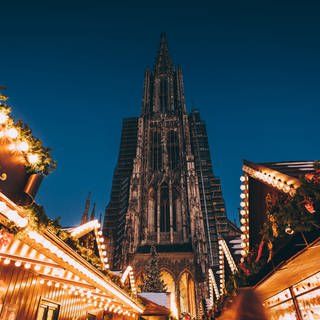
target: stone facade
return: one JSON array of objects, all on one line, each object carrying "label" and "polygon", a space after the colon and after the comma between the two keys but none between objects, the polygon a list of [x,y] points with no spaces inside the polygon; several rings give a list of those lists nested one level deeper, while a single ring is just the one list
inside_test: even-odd
[{"label": "stone facade", "polygon": [[[202,137],[194,132],[205,125],[198,126],[194,119],[190,125],[190,115],[186,112],[182,72],[179,67],[175,68],[170,58],[165,38],[162,34],[160,46],[153,71],[145,71],[144,92],[141,116],[136,120],[136,134],[133,142],[136,152],[128,161],[133,166],[128,166],[122,176],[116,168],[115,176],[122,177],[113,188],[112,200],[106,210],[104,231],[107,238],[112,239],[113,257],[113,268],[121,269],[130,264],[134,266],[136,274],[141,274],[148,260],[151,245],[156,245],[160,267],[174,283],[169,286],[175,291],[177,307],[180,312],[188,312],[195,316],[202,300],[207,294],[206,288],[208,268],[215,264],[212,257],[217,257],[218,253],[210,254],[220,230],[215,220],[225,227],[227,220],[225,210],[219,210],[220,215],[218,220],[213,216],[218,212],[207,208],[206,197],[213,193],[214,182],[204,185],[204,180],[216,181],[213,175],[208,142],[201,146],[207,150],[204,158],[202,153],[195,153],[196,142]],[[127,196],[123,197],[122,207],[120,204],[120,192],[116,192],[122,184],[126,185]],[[121,146],[127,144],[122,136]],[[206,167],[202,168],[198,163],[206,163]],[[210,233],[217,236],[211,240]],[[125,152],[121,147],[120,155]],[[119,213],[115,216],[116,207]],[[119,164],[123,157],[119,156]]]}]

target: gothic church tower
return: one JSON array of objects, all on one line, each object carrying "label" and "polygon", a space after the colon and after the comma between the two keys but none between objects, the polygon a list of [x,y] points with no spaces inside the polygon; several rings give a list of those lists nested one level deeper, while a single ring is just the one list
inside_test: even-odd
[{"label": "gothic church tower", "polygon": [[[195,317],[204,294],[208,268],[215,262],[209,260],[213,255],[208,251],[211,246],[208,220],[208,211],[203,209],[204,203],[203,198],[206,194],[200,184],[199,167],[196,162],[202,160],[199,154],[195,159],[194,144],[194,124],[189,124],[190,116],[186,111],[182,70],[174,66],[170,57],[165,37],[162,33],[159,51],[152,71],[146,70],[144,80],[144,93],[140,118],[132,118],[124,120],[118,164],[114,176],[111,200],[106,210],[104,230],[106,237],[109,241],[109,248],[114,268],[122,269],[129,264],[133,265],[136,274],[142,274],[150,255],[150,247],[155,244],[159,257],[159,263],[168,291],[172,292],[179,312],[188,312]],[[215,223],[211,227],[216,237],[218,227]],[[208,193],[213,193],[209,186]],[[223,211],[224,222],[227,220]]]}]

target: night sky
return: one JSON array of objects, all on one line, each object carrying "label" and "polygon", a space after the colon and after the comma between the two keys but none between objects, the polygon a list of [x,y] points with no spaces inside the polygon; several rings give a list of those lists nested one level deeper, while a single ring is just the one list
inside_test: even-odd
[{"label": "night sky", "polygon": [[228,215],[231,220],[237,219],[240,199],[239,179],[243,158],[256,162],[319,159],[320,83],[320,1],[214,1],[118,1],[77,1],[2,1],[0,8],[0,84],[7,86],[14,119],[23,119],[33,130],[35,136],[41,138],[46,146],[51,147],[58,165],[56,171],[44,180],[36,201],[44,205],[49,216],[54,217],[62,216],[62,225],[79,224],[88,192],[92,191],[92,201],[97,203],[97,214],[102,213],[109,200],[113,173],[118,155],[122,118],[140,115],[143,86],[143,75],[146,67],[152,67],[159,44],[160,32],[166,32],[171,55],[175,64],[181,65],[184,73],[185,91],[188,111],[193,105],[200,109],[202,118],[206,120],[215,174],[221,177]]}]

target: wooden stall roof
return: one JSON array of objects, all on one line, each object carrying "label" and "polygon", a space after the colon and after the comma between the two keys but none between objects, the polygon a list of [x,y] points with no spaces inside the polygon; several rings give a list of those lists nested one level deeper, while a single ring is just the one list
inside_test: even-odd
[{"label": "wooden stall roof", "polygon": [[[115,305],[123,306],[123,310],[127,310],[133,313],[142,313],[144,308],[126,292],[115,284],[112,280],[95,268],[58,237],[48,230],[41,231],[30,228],[27,213],[23,208],[16,205],[4,195],[0,192],[0,222],[5,225],[14,222],[23,232],[20,233],[19,240],[15,239],[10,245],[0,252],[0,257],[34,265],[40,265],[40,269],[36,272],[44,277],[61,282],[71,282],[76,286],[94,289],[95,293],[100,295],[111,301]],[[45,267],[50,267],[50,272],[45,272]]]},{"label": "wooden stall roof", "polygon": [[274,295],[314,274],[320,270],[319,262],[320,260],[320,236],[311,244],[284,263],[278,266],[274,271],[269,274],[256,285],[257,291],[261,294],[264,299],[271,297]]},{"label": "wooden stall roof", "polygon": [[164,306],[158,304],[140,295],[139,296],[145,306],[145,309],[142,316],[145,315],[164,315],[169,316],[171,312],[170,309],[169,309]]}]

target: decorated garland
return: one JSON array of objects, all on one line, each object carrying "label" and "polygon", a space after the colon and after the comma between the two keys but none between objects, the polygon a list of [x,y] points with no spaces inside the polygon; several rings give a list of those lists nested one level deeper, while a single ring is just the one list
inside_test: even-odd
[{"label": "decorated garland", "polygon": [[319,163],[315,163],[316,171],[313,173],[308,173],[300,179],[302,183],[293,197],[288,196],[280,193],[279,197],[267,212],[267,221],[264,223],[262,231],[262,239],[259,248],[257,259],[259,262],[265,242],[267,244],[269,253],[268,262],[271,260],[273,253],[273,248],[274,244],[277,240],[299,232],[308,232],[320,229],[320,174]]},{"label": "decorated garland", "polygon": [[2,101],[6,101],[6,97],[0,95],[0,138],[5,138],[10,143],[9,148],[14,152],[20,152],[24,159],[26,168],[29,173],[37,173],[47,175],[53,171],[56,167],[56,162],[52,158],[49,148],[43,147],[40,139],[34,137],[30,128],[20,120],[15,123],[13,119],[10,117],[11,109]]},{"label": "decorated garland", "polygon": [[0,226],[0,249],[4,249],[5,248],[9,245],[12,240],[14,236],[10,231],[9,229],[1,225]]}]

